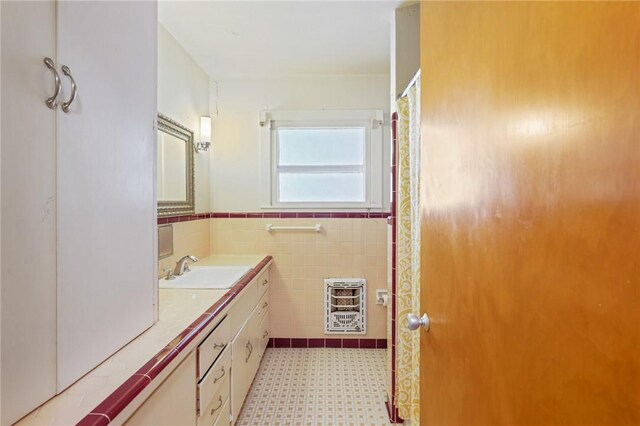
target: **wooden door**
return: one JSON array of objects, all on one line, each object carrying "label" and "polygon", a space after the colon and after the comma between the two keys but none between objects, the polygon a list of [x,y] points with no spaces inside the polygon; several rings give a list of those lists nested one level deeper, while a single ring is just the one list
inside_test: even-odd
[{"label": "wooden door", "polygon": [[640,424],[640,3],[529,2],[499,3],[424,3],[421,10],[422,128],[421,220],[422,256],[422,308],[431,316],[431,332],[421,331],[421,425],[463,425]]},{"label": "wooden door", "polygon": [[[154,192],[156,92],[157,56],[157,14],[155,2],[74,2],[58,1],[57,18],[58,63],[69,67],[78,88],[78,94],[68,113],[58,111],[58,390],[63,390],[154,323],[154,289],[157,285],[156,206]],[[70,79],[63,76],[65,100],[70,96]]]}]

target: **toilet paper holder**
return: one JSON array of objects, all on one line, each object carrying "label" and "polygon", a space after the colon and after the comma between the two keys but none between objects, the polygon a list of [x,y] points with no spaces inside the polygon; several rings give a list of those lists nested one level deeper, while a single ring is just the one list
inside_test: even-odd
[{"label": "toilet paper holder", "polygon": [[389,297],[388,294],[388,290],[382,289],[377,289],[376,292],[376,303],[377,305],[388,306]]}]

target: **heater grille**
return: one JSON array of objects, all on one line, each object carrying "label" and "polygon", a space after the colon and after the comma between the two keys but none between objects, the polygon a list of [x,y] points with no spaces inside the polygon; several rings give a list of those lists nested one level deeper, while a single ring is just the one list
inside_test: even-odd
[{"label": "heater grille", "polygon": [[324,280],[325,290],[325,334],[366,334],[366,279],[356,279],[334,278]]}]

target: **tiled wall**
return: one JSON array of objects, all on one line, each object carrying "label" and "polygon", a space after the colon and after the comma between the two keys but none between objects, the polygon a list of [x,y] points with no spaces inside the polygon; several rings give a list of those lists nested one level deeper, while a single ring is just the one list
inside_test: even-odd
[{"label": "tiled wall", "polygon": [[[353,335],[354,338],[386,339],[386,308],[375,304],[375,289],[387,289],[387,228],[386,219],[378,218],[347,219],[329,218],[304,219],[300,218],[214,218],[210,220],[211,226],[211,253],[216,255],[233,254],[268,254],[273,256],[274,264],[271,270],[270,301],[272,308],[269,312],[273,338],[317,338],[350,336],[328,336],[324,334],[323,301],[323,278],[344,277],[367,278],[367,305],[368,311],[366,335]],[[324,229],[322,233],[293,231],[266,232],[266,226],[270,223],[277,226],[310,226],[320,223]]]},{"label": "tiled wall", "polygon": [[[160,276],[164,276],[163,269],[170,268],[174,268],[177,261],[185,255],[194,255],[199,258],[204,258],[210,255],[210,219],[204,219],[173,223],[174,249],[174,254],[159,261],[159,272]],[[167,220],[163,219],[158,221],[163,223]]]}]

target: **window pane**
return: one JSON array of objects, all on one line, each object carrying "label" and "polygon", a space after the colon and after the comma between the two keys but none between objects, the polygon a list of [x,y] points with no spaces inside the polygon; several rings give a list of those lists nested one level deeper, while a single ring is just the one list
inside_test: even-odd
[{"label": "window pane", "polygon": [[279,202],[365,202],[365,188],[364,173],[279,173]]},{"label": "window pane", "polygon": [[364,154],[365,128],[283,128],[278,130],[279,166],[298,165],[302,166],[309,165],[364,165]]}]

